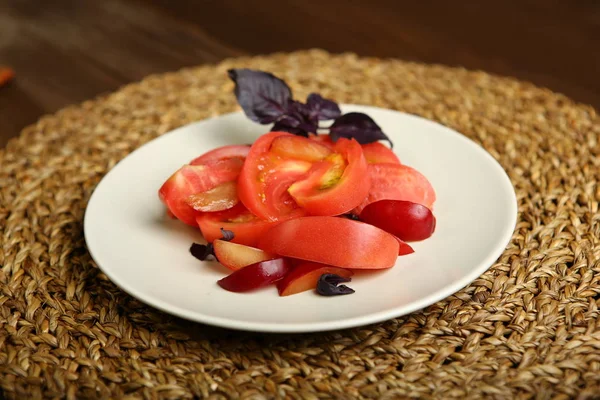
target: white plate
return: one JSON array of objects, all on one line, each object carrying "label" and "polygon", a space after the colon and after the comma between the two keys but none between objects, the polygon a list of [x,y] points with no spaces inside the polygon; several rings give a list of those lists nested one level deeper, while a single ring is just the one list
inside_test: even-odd
[{"label": "white plate", "polygon": [[191,320],[223,327],[253,331],[290,332],[320,331],[358,326],[390,319],[421,309],[458,291],[486,271],[502,253],[510,239],[516,223],[517,207],[515,194],[511,182],[499,164],[479,146],[453,130],[425,119],[395,111],[347,104],[342,110],[367,112],[395,142],[395,150],[404,164],[415,167],[429,178],[438,195],[434,209],[437,219],[436,233],[428,240],[412,244],[416,253],[399,258],[393,269],[356,276],[350,284],[357,292],[348,296],[324,297],[308,292],[280,298],[274,286],[250,293],[239,294],[222,290],[215,282],[228,272],[225,268],[214,262],[200,262],[189,254],[190,243],[203,241],[199,231],[164,216],[166,211],[156,195],[159,187],[177,169],[196,156],[222,145],[251,143],[269,128],[251,122],[241,113],[230,114],[185,126],[144,145],[116,165],[99,184],[89,202],[84,221],[85,236],[90,253],[104,273],[118,286],[140,300],[161,310]]}]

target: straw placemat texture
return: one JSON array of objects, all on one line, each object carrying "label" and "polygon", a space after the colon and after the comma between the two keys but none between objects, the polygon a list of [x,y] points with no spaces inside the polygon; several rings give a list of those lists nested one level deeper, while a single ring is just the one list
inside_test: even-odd
[{"label": "straw placemat texture", "polygon": [[[389,60],[359,58],[352,54],[332,55],[317,50],[233,60],[148,78],[104,97],[69,107],[27,128],[0,153],[0,382],[5,398],[193,398],[347,398],[538,398],[600,398],[600,326],[598,320],[600,284],[600,215],[598,211],[600,163],[600,122],[595,110],[533,85],[477,72]],[[512,241],[493,267],[464,290],[422,311],[383,323],[344,331],[296,335],[273,335],[236,332],[183,321],[148,307],[118,289],[93,263],[86,248],[81,227],[86,204],[99,179],[116,163],[140,145],[178,126],[238,109],[226,71],[230,67],[250,67],[272,71],[290,83],[298,99],[315,90],[340,102],[371,104],[417,114],[454,128],[485,147],[509,173],[519,198],[519,220]]]}]

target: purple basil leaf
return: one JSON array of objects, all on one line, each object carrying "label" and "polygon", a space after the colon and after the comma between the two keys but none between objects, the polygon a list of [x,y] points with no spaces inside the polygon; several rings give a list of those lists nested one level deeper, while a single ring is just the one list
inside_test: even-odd
[{"label": "purple basil leaf", "polygon": [[307,105],[311,116],[315,118],[320,121],[336,119],[341,115],[341,111],[337,103],[329,99],[325,99],[316,93],[311,93],[307,99]]},{"label": "purple basil leaf", "polygon": [[276,122],[271,129],[271,131],[276,132],[286,132],[291,133],[295,135],[306,137],[308,137],[308,132],[302,129],[295,127],[290,126],[284,123],[278,122]]},{"label": "purple basil leaf", "polygon": [[214,256],[213,245],[209,243],[205,245],[196,243],[193,243],[190,248],[190,253],[196,258],[202,261],[204,261]]},{"label": "purple basil leaf", "polygon": [[309,117],[309,109],[306,105],[294,100],[290,100],[288,104],[286,114],[280,117],[276,122],[271,131],[285,131],[297,135],[308,137],[308,133],[316,133],[318,128],[318,119],[311,120]]},{"label": "purple basil leaf", "polygon": [[329,296],[351,294],[355,292],[353,289],[345,285],[339,285],[340,283],[345,282],[349,282],[352,280],[349,278],[345,278],[335,274],[323,274],[319,279],[317,286],[317,293],[324,296]]},{"label": "purple basil leaf", "polygon": [[222,235],[222,239],[220,240],[231,241],[234,237],[235,236],[233,231],[226,230],[222,228],[220,228],[221,233]]},{"label": "purple basil leaf", "polygon": [[329,129],[331,138],[335,142],[340,138],[354,138],[361,144],[365,144],[375,142],[381,140],[385,140],[389,142],[391,147],[393,147],[393,143],[375,122],[374,120],[367,115],[363,113],[352,112],[352,113],[345,114],[336,119]]},{"label": "purple basil leaf", "polygon": [[229,69],[228,74],[235,84],[234,92],[240,105],[244,111],[247,117],[256,122],[263,124],[273,123],[282,116],[286,114],[288,105],[292,97],[292,92],[288,85],[282,80],[267,72],[248,69]]}]

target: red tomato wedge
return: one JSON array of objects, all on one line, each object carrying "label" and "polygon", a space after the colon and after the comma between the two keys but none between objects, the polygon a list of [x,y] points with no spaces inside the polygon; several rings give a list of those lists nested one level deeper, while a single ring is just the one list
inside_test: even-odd
[{"label": "red tomato wedge", "polygon": [[399,251],[399,244],[394,236],[374,226],[360,222],[338,217],[326,217],[313,216],[293,219],[281,223],[269,229],[262,236],[257,247],[274,254],[346,268],[357,269],[377,269],[390,268],[395,264]]},{"label": "red tomato wedge", "polygon": [[[200,229],[205,240],[211,243],[222,236],[220,228],[234,232],[233,243],[237,243],[249,246],[255,247],[260,237],[273,226],[278,222],[264,220],[255,216],[240,203],[234,207],[225,211],[204,213],[200,213],[196,218],[197,225]],[[293,218],[302,214],[296,213],[288,214],[288,218]]]},{"label": "red tomato wedge", "polygon": [[291,137],[295,136],[284,132],[271,132],[259,137],[252,146],[238,180],[238,195],[242,203],[254,214],[262,219],[275,221],[297,210],[298,206],[288,193],[287,188],[296,180],[310,169],[311,163],[306,161],[298,160],[289,160],[270,152],[271,145],[276,138],[283,137]]},{"label": "red tomato wedge", "polygon": [[280,296],[286,296],[291,295],[316,288],[319,278],[324,274],[335,274],[345,278],[351,277],[354,273],[350,270],[346,269],[313,262],[301,262],[294,267],[291,272],[286,275],[277,285]]},{"label": "red tomato wedge", "polygon": [[355,140],[341,139],[337,141],[334,147],[334,152],[321,161],[314,163],[304,179],[298,181],[289,187],[288,191],[297,203],[311,215],[333,216],[342,214],[350,211],[360,203],[368,193],[370,188],[370,181],[367,171],[367,164],[359,144]]},{"label": "red tomato wedge", "polygon": [[190,165],[210,164],[221,160],[233,158],[239,158],[244,159],[250,151],[250,145],[229,145],[227,146],[223,146],[210,151],[196,158],[190,162]]},{"label": "red tomato wedge", "polygon": [[197,226],[196,222],[196,218],[199,213],[187,204],[188,198],[194,194],[207,191],[225,182],[232,181],[237,178],[242,168],[243,160],[239,158],[232,158],[215,162],[210,165],[188,165],[184,166],[172,175],[162,186],[159,191],[159,196],[170,212],[181,221],[192,226]]},{"label": "red tomato wedge", "polygon": [[240,174],[238,182],[238,195],[243,204],[254,214],[263,219],[274,221],[286,219],[289,214],[295,212],[300,208],[302,213],[308,213],[316,215],[337,215],[350,211],[363,200],[369,190],[369,181],[367,175],[366,163],[359,144],[355,141],[340,139],[332,149],[312,140],[282,132],[272,132],[260,137],[252,147]]},{"label": "red tomato wedge", "polygon": [[380,163],[391,163],[400,164],[400,161],[396,154],[389,148],[380,142],[375,142],[373,143],[365,144],[361,146],[366,159],[369,164]]},{"label": "red tomato wedge", "polygon": [[370,164],[368,167],[369,175],[371,179],[371,187],[367,196],[359,206],[355,208],[354,213],[359,215],[368,204],[381,200],[403,200],[421,204],[431,209],[436,199],[436,195],[432,186],[425,176],[413,168],[403,165],[388,163],[381,163],[379,164]]}]

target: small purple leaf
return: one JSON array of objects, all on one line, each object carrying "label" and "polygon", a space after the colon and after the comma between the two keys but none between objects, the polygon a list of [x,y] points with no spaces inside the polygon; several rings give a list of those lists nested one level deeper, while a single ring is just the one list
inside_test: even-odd
[{"label": "small purple leaf", "polygon": [[235,84],[234,92],[240,105],[247,117],[256,122],[263,124],[273,123],[287,112],[288,104],[292,97],[292,92],[288,85],[282,80],[267,72],[248,69],[229,69],[228,74]]},{"label": "small purple leaf", "polygon": [[389,142],[391,147],[393,147],[393,143],[375,122],[374,120],[367,115],[363,113],[352,112],[352,113],[345,114],[336,119],[330,128],[330,133],[331,139],[335,142],[340,138],[354,138],[361,144],[365,144],[375,142],[381,140],[385,140]]},{"label": "small purple leaf", "polygon": [[229,241],[233,240],[234,236],[235,236],[233,231],[227,230],[223,229],[225,228],[220,228],[221,234],[222,234],[222,238],[221,240]]},{"label": "small purple leaf", "polygon": [[196,243],[193,243],[190,248],[190,253],[196,258],[202,261],[204,261],[214,256],[213,245],[209,243],[205,245]]},{"label": "small purple leaf", "polygon": [[315,93],[311,93],[307,98],[307,104],[311,118],[315,118],[319,121],[331,120],[337,118],[341,115],[341,111],[337,103],[331,100],[323,98],[319,94]]},{"label": "small purple leaf", "polygon": [[351,294],[355,292],[353,289],[345,285],[339,285],[340,283],[345,282],[349,282],[352,280],[349,278],[345,278],[335,274],[323,274],[319,279],[317,286],[317,293],[324,296],[329,296]]},{"label": "small purple leaf", "polygon": [[296,127],[292,127],[284,123],[278,122],[276,122],[271,129],[271,131],[276,132],[286,132],[291,133],[298,136],[308,137],[308,132],[302,129]]}]

